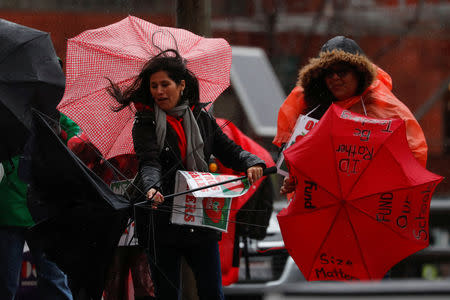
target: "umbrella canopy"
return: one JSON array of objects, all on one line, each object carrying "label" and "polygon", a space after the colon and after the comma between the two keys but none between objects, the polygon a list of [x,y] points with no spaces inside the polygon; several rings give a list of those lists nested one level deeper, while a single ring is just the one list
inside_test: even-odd
[{"label": "umbrella canopy", "polygon": [[48,218],[34,226],[32,231],[43,245],[46,252],[68,276],[75,293],[83,290],[94,299],[100,299],[104,284],[106,270],[111,262],[114,251],[125,228],[129,215],[129,203],[127,199],[112,192],[105,182],[88,168],[74,155],[54,133],[47,122],[37,114],[34,123],[38,143],[33,154],[33,183],[29,191],[32,203],[36,205],[40,204],[46,207],[48,211]]},{"label": "umbrella canopy", "polygon": [[0,148],[0,160],[4,160],[19,153],[28,138],[28,131],[31,127],[31,107],[57,119],[58,113],[55,108],[64,93],[65,79],[51,40],[48,33],[0,19],[0,138],[2,142]]},{"label": "umbrella canopy", "polygon": [[177,49],[182,57],[186,60],[188,69],[193,72],[199,81],[201,102],[212,102],[229,86],[229,81],[231,62],[231,48],[224,39],[204,38],[182,29],[158,26],[133,16],[129,16],[121,21],[105,27],[86,31],[68,41],[67,58],[67,84],[65,93],[58,109],[77,123],[87,135],[92,143],[96,146],[106,159],[123,154],[134,153],[131,135],[131,131],[134,118],[135,108],[125,109],[115,114],[110,108],[118,105],[115,101],[106,91],[109,86],[108,78],[123,88],[129,86],[140,72],[143,66],[148,60],[166,49]]},{"label": "umbrella canopy", "polygon": [[426,170],[417,162],[408,146],[404,123],[401,119],[383,120],[369,118],[344,110],[338,106],[332,105],[313,130],[284,152],[291,176],[296,178],[297,184],[295,197],[288,206],[279,213],[278,218],[286,247],[307,280],[350,280],[381,279],[394,264],[429,245],[429,206],[433,191],[442,178]]},{"label": "umbrella canopy", "polygon": [[[231,205],[228,229],[226,233],[222,233],[222,238],[219,244],[219,250],[221,262],[222,278],[222,285],[228,285],[237,282],[239,273],[239,243],[236,243],[236,237],[239,241],[239,231],[258,231],[258,233],[265,236],[266,228],[260,224],[268,225],[272,210],[271,183],[267,177],[257,181],[247,193],[241,196],[234,198]],[[226,135],[245,150],[256,155],[265,161],[267,167],[273,167],[275,164],[269,152],[257,143],[243,133],[230,121],[223,119],[217,118],[216,121]],[[241,175],[245,173],[238,173],[224,166],[220,161],[216,160],[218,167],[217,173]],[[251,204],[258,202],[258,208],[265,208],[267,211],[252,211],[252,209],[241,211],[239,210],[248,203],[252,198]],[[257,226],[251,226],[257,223]],[[251,197],[258,197],[254,199]]]}]

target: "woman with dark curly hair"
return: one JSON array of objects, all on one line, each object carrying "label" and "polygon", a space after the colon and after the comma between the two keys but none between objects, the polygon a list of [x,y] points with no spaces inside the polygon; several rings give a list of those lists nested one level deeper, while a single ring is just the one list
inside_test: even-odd
[{"label": "woman with dark curly hair", "polygon": [[111,85],[110,94],[120,103],[116,110],[122,109],[133,103],[137,109],[132,134],[135,151],[139,161],[138,184],[140,190],[144,191],[153,208],[150,212],[141,210],[136,215],[137,232],[140,245],[147,247],[152,278],[155,285],[155,293],[158,299],[178,299],[180,295],[180,260],[183,256],[191,268],[196,279],[198,295],[202,299],[223,299],[218,241],[221,234],[211,229],[171,224],[170,219],[173,209],[173,198],[163,197],[174,192],[176,170],[208,171],[207,163],[212,154],[225,165],[237,171],[245,171],[251,184],[261,177],[266,164],[262,160],[238,146],[225,135],[212,116],[204,109],[205,105],[199,102],[199,86],[196,77],[187,69],[183,60],[176,50],[166,50],[151,59],[143,68],[138,77],[130,87],[123,92],[115,85]]},{"label": "woman with dark curly hair", "polygon": [[[394,118],[401,118],[406,122],[407,137],[409,146],[417,160],[425,167],[427,156],[427,146],[422,129],[408,108],[391,93],[392,81],[389,75],[370,61],[355,41],[343,36],[337,36],[326,42],[320,50],[318,57],[310,59],[309,63],[299,70],[299,78],[296,86],[280,108],[278,115],[278,123],[277,134],[273,143],[279,147],[288,141],[299,115],[309,113],[310,117],[320,119],[332,103],[354,112],[370,117],[383,119]],[[284,194],[295,191],[295,182],[286,177],[280,192]]]}]

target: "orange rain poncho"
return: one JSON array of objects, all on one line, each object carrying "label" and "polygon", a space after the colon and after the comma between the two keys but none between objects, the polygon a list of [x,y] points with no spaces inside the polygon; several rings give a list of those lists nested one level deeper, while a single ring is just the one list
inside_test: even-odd
[{"label": "orange rain poncho", "polygon": [[[361,114],[365,114],[361,102],[363,101],[367,112],[367,116],[381,119],[396,118],[402,118],[406,123],[406,131],[409,147],[418,161],[425,167],[427,159],[427,146],[424,134],[420,126],[408,108],[398,99],[392,94],[392,78],[384,71],[377,66],[377,76],[373,83],[360,95],[349,98],[335,103],[346,109]],[[281,106],[278,114],[277,129],[277,134],[272,142],[279,147],[287,142],[293,130],[297,119],[300,114],[305,114],[306,104],[304,99],[303,88],[300,86],[296,86]]]}]

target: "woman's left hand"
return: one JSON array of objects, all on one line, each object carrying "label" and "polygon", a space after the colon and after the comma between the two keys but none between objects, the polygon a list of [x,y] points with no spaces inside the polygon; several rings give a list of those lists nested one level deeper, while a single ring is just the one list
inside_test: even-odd
[{"label": "woman's left hand", "polygon": [[259,179],[263,176],[263,169],[261,165],[256,165],[247,169],[247,176],[250,184],[253,184]]}]

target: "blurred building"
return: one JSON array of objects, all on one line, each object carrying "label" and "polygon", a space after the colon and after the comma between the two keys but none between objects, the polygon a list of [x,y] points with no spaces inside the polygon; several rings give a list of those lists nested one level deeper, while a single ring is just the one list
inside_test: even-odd
[{"label": "blurred building", "polygon": [[[293,88],[296,80],[298,68],[305,64],[310,57],[316,56],[321,45],[332,36],[339,35],[349,36],[356,40],[372,60],[392,76],[394,85],[393,91],[415,114],[424,130],[429,147],[429,169],[448,177],[450,173],[450,150],[449,105],[450,63],[449,57],[450,43],[450,1],[379,0],[355,1],[328,1],[324,0],[310,1],[274,1],[244,1],[231,7],[231,3],[223,0],[223,5],[228,6],[229,16],[216,16],[212,25],[216,35],[225,37],[232,45],[250,45],[263,47],[267,52],[286,92]],[[439,187],[439,191],[450,191],[449,181],[444,181]]]},{"label": "blurred building", "polygon": [[[372,60],[392,76],[394,85],[394,92],[415,114],[424,130],[429,147],[429,169],[446,177],[450,177],[450,59],[450,0],[312,0],[308,1],[286,0],[210,0],[213,36],[226,38],[231,45],[260,47],[265,49],[286,94],[295,86],[298,69],[311,57],[316,56],[321,45],[333,35],[346,35],[356,40]],[[64,59],[67,39],[85,30],[103,26],[118,21],[127,15],[132,14],[162,26],[175,26],[176,0],[20,0],[0,0],[0,17],[28,26],[51,32],[57,53]],[[437,193],[450,194],[450,183],[447,179],[438,186]],[[250,128],[240,128],[247,134],[255,138],[255,131]]]}]

